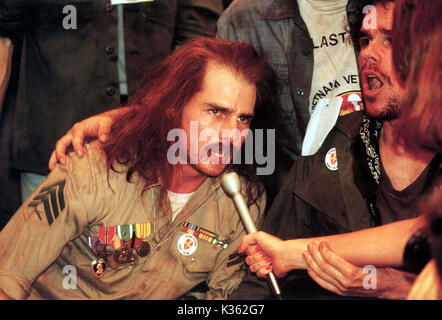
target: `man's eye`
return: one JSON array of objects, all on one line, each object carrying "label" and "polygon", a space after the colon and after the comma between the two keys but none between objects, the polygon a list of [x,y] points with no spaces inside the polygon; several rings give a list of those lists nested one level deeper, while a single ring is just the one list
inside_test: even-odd
[{"label": "man's eye", "polygon": [[238,120],[242,123],[243,123],[247,124],[251,122],[252,118],[249,116],[241,116],[237,118],[239,119]]},{"label": "man's eye", "polygon": [[359,39],[359,43],[361,47],[361,48],[365,48],[367,46],[371,43],[371,39],[367,37],[363,37]]},{"label": "man's eye", "polygon": [[209,108],[209,112],[214,115],[215,115],[215,116],[220,114],[220,110],[215,108],[211,108],[210,110]]},{"label": "man's eye", "polygon": [[390,37],[386,37],[384,40],[384,45],[386,46],[390,46],[392,43],[392,38]]}]

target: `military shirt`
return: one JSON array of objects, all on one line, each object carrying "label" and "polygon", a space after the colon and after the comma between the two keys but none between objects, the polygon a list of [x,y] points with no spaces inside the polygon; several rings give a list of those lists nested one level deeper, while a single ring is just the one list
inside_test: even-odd
[{"label": "military shirt", "polygon": [[[206,281],[209,288],[205,298],[226,298],[240,283],[244,275],[244,260],[237,256],[237,250],[245,233],[242,223],[231,199],[226,196],[220,185],[220,178],[207,178],[189,200],[173,222],[168,214],[159,211],[156,205],[162,182],[151,185],[143,192],[144,180],[137,175],[127,182],[124,167],[116,167],[117,171],[107,170],[105,156],[101,150],[98,141],[86,146],[86,155],[81,159],[71,152],[67,165],[58,165],[43,183],[15,214],[0,234],[0,288],[9,296],[16,299],[154,299],[177,299],[201,282]],[[150,251],[146,257],[137,256],[137,264],[119,265],[114,269],[109,263],[99,266],[105,268],[103,276],[97,269],[97,257],[91,244],[99,238],[113,254],[130,243],[131,233],[150,245]],[[259,199],[258,204],[250,206],[250,215],[259,226],[265,205],[265,195]],[[245,189],[245,182],[243,178],[241,190]]]}]

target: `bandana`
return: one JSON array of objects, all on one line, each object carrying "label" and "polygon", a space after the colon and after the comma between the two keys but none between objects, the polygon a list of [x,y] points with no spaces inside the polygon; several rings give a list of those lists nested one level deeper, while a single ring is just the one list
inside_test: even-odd
[{"label": "bandana", "polygon": [[382,224],[381,217],[378,209],[376,206],[376,193],[381,175],[381,169],[379,147],[379,140],[383,122],[371,119],[365,116],[362,121],[355,144],[355,150],[359,164],[355,177],[358,177],[362,184],[359,189],[364,189],[362,194],[365,194],[368,208],[374,225],[377,226]]}]

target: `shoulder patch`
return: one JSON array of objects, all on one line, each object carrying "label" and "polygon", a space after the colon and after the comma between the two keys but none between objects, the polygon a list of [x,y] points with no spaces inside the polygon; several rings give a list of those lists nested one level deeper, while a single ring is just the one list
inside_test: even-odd
[{"label": "shoulder patch", "polygon": [[340,112],[339,116],[342,116],[353,112],[358,111],[364,110],[364,108],[361,91],[349,91],[351,92],[346,92],[339,95],[343,100],[340,108]]},{"label": "shoulder patch", "polygon": [[57,219],[60,213],[64,210],[65,206],[64,191],[66,180],[62,181],[48,187],[43,187],[40,191],[32,200],[28,205],[28,207],[33,208],[35,213],[39,219],[39,220],[43,221],[44,216],[45,217],[49,226]]}]

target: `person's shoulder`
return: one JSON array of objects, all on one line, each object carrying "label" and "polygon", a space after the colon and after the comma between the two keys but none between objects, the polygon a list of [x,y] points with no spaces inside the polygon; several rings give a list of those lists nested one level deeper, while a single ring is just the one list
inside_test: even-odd
[{"label": "person's shoulder", "polygon": [[105,165],[106,163],[106,155],[103,149],[103,145],[100,141],[96,140],[95,141],[85,144],[85,158],[89,160],[91,164],[101,165]]},{"label": "person's shoulder", "polygon": [[[59,169],[66,171],[72,180],[76,183],[77,187],[86,192],[90,192],[90,190],[100,190],[96,192],[103,192],[106,194],[114,194],[114,192],[119,192],[127,186],[128,182],[126,177],[128,166],[115,162],[109,165],[108,159],[102,143],[97,140],[84,145],[85,152],[83,156],[79,157],[73,152],[69,153],[66,164]],[[138,175],[134,174],[133,181],[137,180]]]},{"label": "person's shoulder", "polygon": [[240,10],[255,9],[263,11],[267,10],[275,1],[276,0],[262,0],[258,1],[254,0],[236,0],[231,3],[231,5],[225,10],[231,10],[235,11],[236,10]]},{"label": "person's shoulder", "polygon": [[356,111],[339,117],[335,125],[335,128],[339,130],[345,134],[350,137],[354,137],[358,132],[362,121],[365,115],[365,111]]},{"label": "person's shoulder", "polygon": [[102,143],[97,140],[86,144],[84,146],[85,153],[84,153],[83,157],[78,157],[73,151],[68,154],[66,165],[67,170],[73,172],[81,172],[88,171],[101,172],[106,170],[107,166],[106,155],[102,148]]},{"label": "person's shoulder", "polygon": [[248,15],[249,16],[260,16],[265,13],[275,0],[263,0],[259,1],[253,0],[236,0],[231,3],[231,5],[223,12],[222,17],[236,17]]}]

